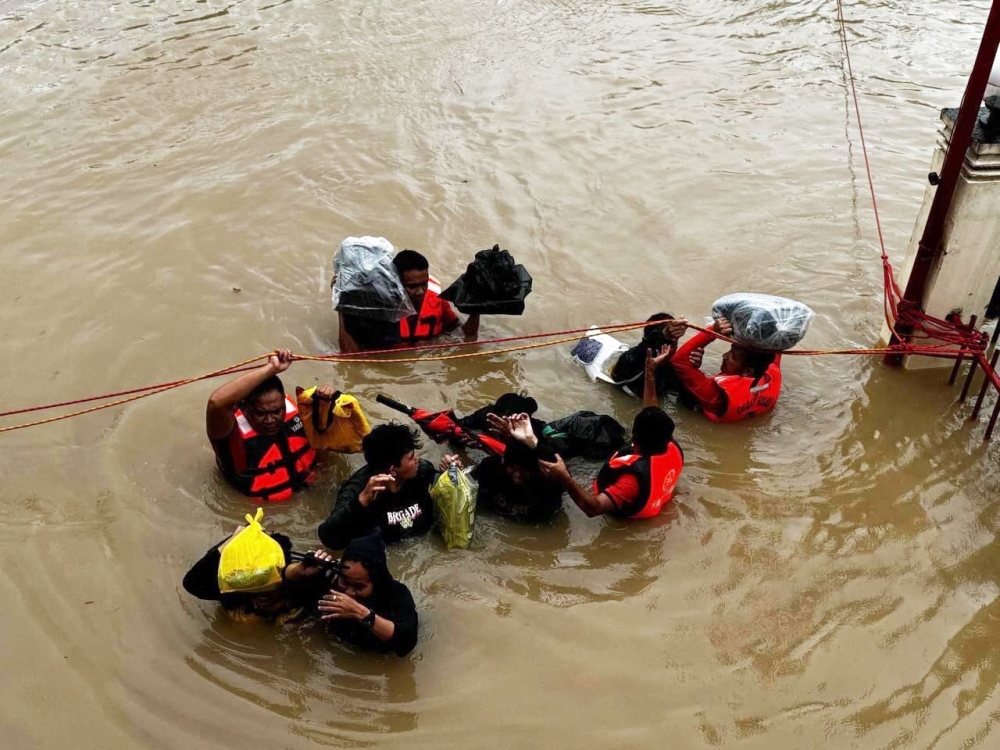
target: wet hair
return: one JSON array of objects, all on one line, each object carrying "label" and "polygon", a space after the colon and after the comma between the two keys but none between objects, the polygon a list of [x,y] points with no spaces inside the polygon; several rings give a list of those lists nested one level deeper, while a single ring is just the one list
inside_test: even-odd
[{"label": "wet hair", "polygon": [[752,349],[746,350],[745,367],[752,370],[755,382],[761,378],[766,372],[769,366],[774,362],[775,356],[774,352]]},{"label": "wet hair", "polygon": [[405,249],[396,254],[393,260],[393,263],[400,278],[406,271],[423,271],[429,269],[429,263],[425,256],[418,252],[410,249]]},{"label": "wet hair", "polygon": [[268,393],[274,391],[278,391],[283,397],[285,394],[283,383],[277,375],[271,375],[250,392],[245,399],[245,403],[250,404],[256,402],[259,398]]},{"label": "wet hair", "polygon": [[658,322],[657,325],[649,325],[643,328],[643,340],[661,344],[666,342],[666,338],[662,332],[663,326],[665,321],[674,320],[674,316],[665,312],[660,312],[652,314],[647,320],[647,323],[652,322]]},{"label": "wet hair", "polygon": [[519,441],[512,441],[508,443],[504,452],[502,461],[504,466],[516,467],[526,472],[537,472],[539,456],[535,449],[530,448]]},{"label": "wet hair", "polygon": [[532,416],[538,409],[538,405],[536,400],[528,395],[524,392],[518,393],[507,393],[502,395],[497,399],[493,413],[502,416],[509,416],[520,413],[526,413]]},{"label": "wet hair", "polygon": [[367,464],[373,471],[380,472],[388,471],[391,467],[399,465],[405,455],[421,447],[418,430],[395,422],[390,422],[376,427],[362,440],[362,449]]},{"label": "wet hair", "polygon": [[645,407],[634,419],[632,427],[632,439],[641,454],[648,455],[653,455],[665,452],[673,436],[675,426],[671,417],[664,412],[660,407]]},{"label": "wet hair", "polygon": [[373,595],[384,593],[385,586],[393,580],[387,566],[386,549],[378,527],[367,536],[356,538],[348,544],[341,557],[341,563],[353,562],[362,565],[367,571],[373,587]]}]

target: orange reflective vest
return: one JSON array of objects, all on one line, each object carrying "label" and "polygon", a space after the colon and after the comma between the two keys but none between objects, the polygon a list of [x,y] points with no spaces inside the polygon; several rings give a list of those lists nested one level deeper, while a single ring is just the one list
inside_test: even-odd
[{"label": "orange reflective vest", "polygon": [[450,307],[447,301],[441,299],[439,295],[441,291],[440,284],[434,277],[430,277],[427,290],[422,301],[421,308],[416,315],[410,316],[399,321],[400,331],[400,337],[403,343],[411,343],[436,337],[444,332],[447,325],[457,317]]},{"label": "orange reflective vest", "polygon": [[234,414],[236,421],[236,436],[242,445],[242,450],[231,451],[233,460],[232,473],[229,477],[240,491],[258,500],[269,501],[282,501],[291,498],[293,491],[307,485],[313,478],[312,470],[316,455],[307,438],[295,401],[285,396],[286,413],[282,433],[275,437],[259,435],[252,427],[242,410],[237,408]]},{"label": "orange reflective vest", "polygon": [[780,393],[782,381],[780,367],[777,363],[772,363],[761,378],[756,381],[752,377],[733,375],[717,375],[712,379],[725,393],[727,402],[726,411],[721,415],[716,415],[706,411],[705,416],[713,422],[733,422],[765,413],[774,407]]},{"label": "orange reflective vest", "polygon": [[638,480],[642,504],[637,512],[631,514],[627,517],[641,519],[655,517],[670,500],[683,468],[683,454],[675,443],[671,441],[665,453],[648,456],[633,454],[621,455],[617,453],[608,460],[594,481],[594,495],[599,494],[612,485],[624,473],[632,474]]}]

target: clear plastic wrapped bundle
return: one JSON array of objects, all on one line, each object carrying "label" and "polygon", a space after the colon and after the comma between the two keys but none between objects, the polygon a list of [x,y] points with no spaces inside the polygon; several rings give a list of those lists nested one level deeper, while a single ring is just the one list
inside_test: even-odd
[{"label": "clear plastic wrapped bundle", "polygon": [[416,313],[393,265],[394,248],[386,238],[365,236],[361,237],[349,237],[343,240],[333,259],[333,268],[336,279],[332,297],[334,309],[345,314],[393,323]]},{"label": "clear plastic wrapped bundle", "polygon": [[743,345],[752,348],[773,351],[779,351],[791,348],[803,339],[815,314],[808,306],[793,300],[771,295],[752,293],[733,293],[720,298],[712,305],[712,318],[727,318],[733,326],[733,339]]}]

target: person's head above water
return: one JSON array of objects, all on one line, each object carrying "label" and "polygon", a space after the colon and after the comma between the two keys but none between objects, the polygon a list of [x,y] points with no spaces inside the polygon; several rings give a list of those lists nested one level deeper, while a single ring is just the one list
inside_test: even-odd
[{"label": "person's head above water", "polygon": [[385,546],[377,529],[373,534],[352,540],[346,548],[341,558],[341,566],[335,582],[335,589],[359,601],[364,601],[379,593],[393,580],[387,566]]},{"label": "person's head above water", "polygon": [[414,429],[395,422],[391,422],[375,427],[362,441],[362,448],[366,462],[374,473],[390,473],[399,481],[406,481],[416,476],[419,464],[416,451],[420,446],[419,433]]},{"label": "person's head above water", "polygon": [[407,249],[401,251],[394,257],[393,262],[400,280],[416,311],[419,312],[424,297],[427,291],[429,282],[429,262],[420,252]]},{"label": "person's head above water", "polygon": [[655,350],[659,350],[671,340],[665,326],[666,321],[674,320],[674,317],[668,313],[660,312],[652,315],[647,319],[647,323],[656,323],[658,324],[645,326],[643,330],[643,343]]},{"label": "person's head above water", "polygon": [[723,356],[720,371],[721,375],[733,375],[751,377],[756,380],[762,377],[775,359],[775,353],[766,351],[751,349],[734,343],[729,350]]},{"label": "person's head above water", "polygon": [[527,483],[539,473],[538,458],[537,452],[520,441],[514,440],[508,443],[502,458],[502,465],[508,476],[515,486],[521,486]]},{"label": "person's head above water", "polygon": [[671,417],[658,407],[653,406],[645,408],[636,415],[632,427],[632,444],[635,451],[642,455],[657,455],[665,452],[674,434],[674,423]]},{"label": "person's head above water", "polygon": [[251,391],[244,400],[244,412],[251,427],[259,434],[272,437],[281,432],[285,418],[285,394],[282,382],[277,375],[273,375],[262,382]]}]

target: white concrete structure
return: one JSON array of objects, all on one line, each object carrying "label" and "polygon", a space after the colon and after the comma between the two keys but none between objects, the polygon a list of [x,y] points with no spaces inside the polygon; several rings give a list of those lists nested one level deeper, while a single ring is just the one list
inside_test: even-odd
[{"label": "white concrete structure", "polygon": [[[988,111],[983,109],[956,188],[952,205],[944,230],[941,254],[930,272],[926,289],[924,309],[933,316],[943,318],[953,311],[959,311],[966,322],[971,315],[978,315],[980,325],[985,322],[985,313],[1000,276],[1000,140],[986,138],[981,125]],[[900,288],[905,290],[936,188],[929,185],[910,240],[908,258],[898,281]],[[931,171],[940,172],[953,129],[958,110],[943,110],[942,117],[943,124],[938,144],[932,160]],[[911,357],[904,363],[907,368],[952,367],[952,360]],[[888,343],[889,330],[883,325],[882,343]]]}]

